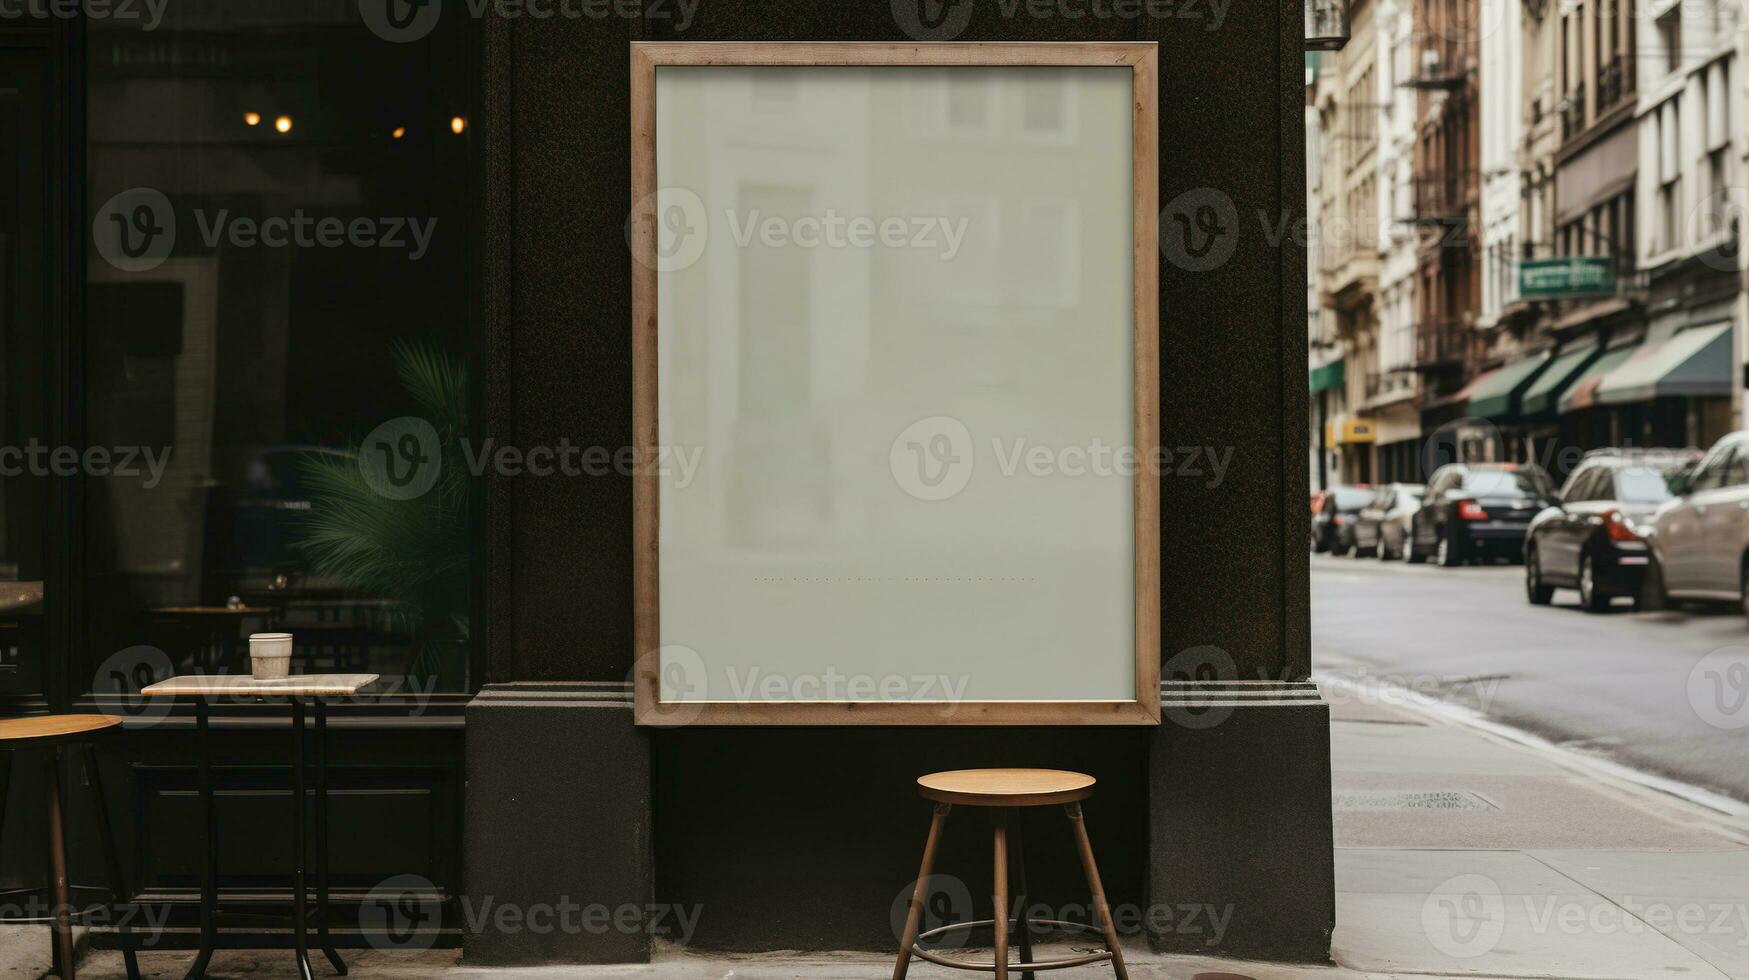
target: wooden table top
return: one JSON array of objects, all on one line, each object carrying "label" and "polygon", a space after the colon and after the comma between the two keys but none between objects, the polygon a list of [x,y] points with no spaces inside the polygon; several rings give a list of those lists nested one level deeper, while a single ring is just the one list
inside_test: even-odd
[{"label": "wooden table top", "polygon": [[148,697],[205,696],[351,696],[379,679],[380,675],[375,673],[296,675],[280,679],[258,680],[249,675],[188,675],[173,677],[143,688],[140,693]]},{"label": "wooden table top", "polygon": [[118,726],[122,723],[120,718],[101,714],[66,714],[62,715],[30,716],[0,721],[0,742],[39,743],[70,740]]}]

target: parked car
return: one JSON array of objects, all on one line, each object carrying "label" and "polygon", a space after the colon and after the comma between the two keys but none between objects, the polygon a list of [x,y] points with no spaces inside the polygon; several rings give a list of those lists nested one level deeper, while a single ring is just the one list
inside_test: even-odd
[{"label": "parked car", "polygon": [[1744,580],[1749,573],[1749,432],[1735,432],[1724,437],[1708,451],[1690,473],[1677,475],[1672,488],[1678,497],[1661,507],[1652,519],[1649,539],[1653,561],[1651,586],[1660,597],[1734,601],[1749,612],[1749,591]]},{"label": "parked car", "polygon": [[1322,492],[1313,499],[1311,527],[1311,547],[1314,552],[1345,555],[1353,546],[1352,526],[1360,511],[1371,499],[1373,491],[1366,486],[1336,486]]},{"label": "parked car", "polygon": [[1408,532],[1409,520],[1419,507],[1424,486],[1420,484],[1390,483],[1379,487],[1353,523],[1353,533],[1356,557],[1375,557],[1387,559],[1400,557]]},{"label": "parked car", "polygon": [[1535,516],[1525,539],[1524,554],[1527,598],[1531,604],[1548,605],[1557,588],[1577,588],[1583,609],[1595,612],[1607,609],[1614,597],[1625,596],[1638,600],[1651,555],[1644,533],[1648,522],[1661,506],[1675,497],[1671,483],[1699,457],[1698,451],[1605,449],[1588,453],[1560,491],[1560,501]]},{"label": "parked car", "polygon": [[1524,538],[1532,518],[1552,502],[1556,494],[1550,477],[1539,467],[1505,463],[1474,463],[1444,465],[1429,479],[1421,507],[1413,514],[1406,561],[1417,563],[1432,557],[1443,567],[1459,565],[1478,558],[1506,557],[1516,560],[1522,555]]}]

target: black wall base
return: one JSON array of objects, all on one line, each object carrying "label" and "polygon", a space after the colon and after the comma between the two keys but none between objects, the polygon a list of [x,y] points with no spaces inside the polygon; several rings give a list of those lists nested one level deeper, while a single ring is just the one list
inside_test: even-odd
[{"label": "black wall base", "polygon": [[649,961],[652,890],[650,740],[633,725],[629,685],[614,683],[516,683],[486,686],[468,708],[465,886],[459,911],[465,960],[471,965],[599,964]]},{"label": "black wall base", "polygon": [[[896,919],[914,878],[929,818],[913,780],[928,771],[983,766],[1043,766],[1090,771],[1101,783],[1085,810],[1104,880],[1124,930],[1144,929],[1159,950],[1312,962],[1326,960],[1334,916],[1328,712],[1311,684],[1238,683],[1167,687],[1163,725],[1146,729],[636,729],[625,684],[492,685],[469,707],[466,890],[460,916],[466,961],[481,964],[645,962],[652,937],[711,951],[831,950],[897,951]],[[1031,900],[1082,918],[1087,897],[1065,824],[1055,807],[1025,812]],[[944,914],[954,920],[988,917],[991,874],[988,814],[956,807],[936,870],[964,885]],[[650,909],[639,928],[571,932],[469,928],[486,904],[527,909],[577,906]]]},{"label": "black wall base", "polygon": [[[1169,923],[1149,928],[1150,943],[1159,951],[1305,962],[1326,962],[1335,919],[1329,711],[1312,683],[1232,682],[1163,688],[1164,722],[1155,733],[1150,748],[1150,894],[1153,907],[1180,914]],[[1207,928],[1211,916],[1225,921],[1222,928]],[[1186,917],[1202,921],[1203,928],[1185,924]]]}]

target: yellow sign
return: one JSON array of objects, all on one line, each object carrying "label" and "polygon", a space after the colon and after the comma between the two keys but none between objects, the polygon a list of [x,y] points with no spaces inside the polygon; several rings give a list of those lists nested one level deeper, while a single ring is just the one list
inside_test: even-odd
[{"label": "yellow sign", "polygon": [[1326,444],[1336,445],[1350,443],[1376,443],[1376,430],[1371,420],[1354,418],[1328,421],[1326,428]]}]

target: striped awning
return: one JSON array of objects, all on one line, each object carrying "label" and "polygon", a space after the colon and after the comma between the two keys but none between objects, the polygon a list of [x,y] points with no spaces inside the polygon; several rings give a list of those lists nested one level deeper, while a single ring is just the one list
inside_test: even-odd
[{"label": "striped awning", "polygon": [[1602,380],[1597,392],[1598,401],[1606,405],[1649,401],[1658,397],[1730,397],[1732,385],[1731,323],[1727,323],[1685,328],[1661,343],[1641,345],[1639,350]]},{"label": "striped awning", "polygon": [[1559,412],[1563,414],[1599,405],[1597,390],[1607,375],[1640,349],[1640,345],[1631,345],[1609,351],[1594,361],[1572,383],[1558,401]]}]

